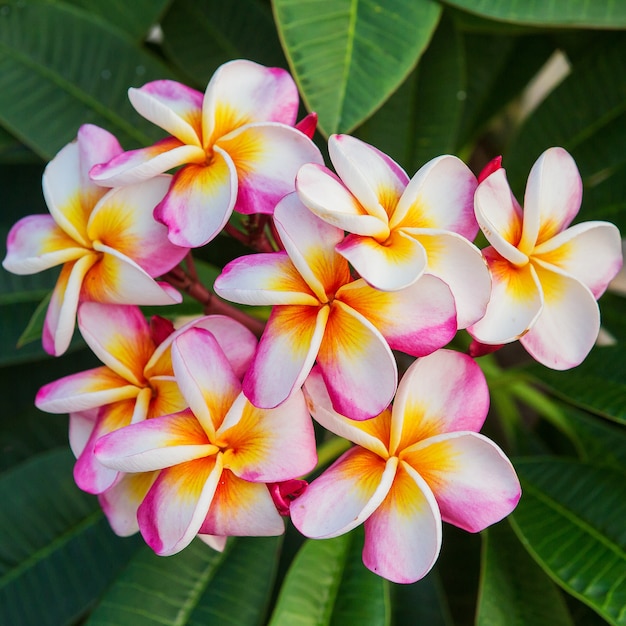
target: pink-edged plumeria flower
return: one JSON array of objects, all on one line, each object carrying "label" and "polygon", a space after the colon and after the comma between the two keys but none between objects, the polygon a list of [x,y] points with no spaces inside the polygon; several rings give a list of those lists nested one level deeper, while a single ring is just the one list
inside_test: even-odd
[{"label": "pink-edged plumeria flower", "polygon": [[475,210],[478,222],[491,246],[483,250],[492,275],[492,294],[485,316],[467,330],[481,344],[499,345],[519,340],[528,352],[539,362],[553,369],[568,369],[581,363],[594,345],[601,324],[597,301],[622,265],[620,233],[614,225],[606,222],[592,221],[569,226],[581,207],[582,181],[574,160],[564,149],[555,147],[544,151],[531,170],[526,187],[523,211],[510,190],[504,170],[497,161],[476,189]]},{"label": "pink-edged plumeria flower", "polygon": [[393,406],[372,420],[357,422],[335,412],[321,376],[314,369],[304,387],[310,409],[315,419],[327,429],[357,444],[350,449],[308,486],[307,490],[291,505],[291,517],[295,527],[307,537],[328,538],[343,534],[363,523],[365,531],[363,562],[372,571],[394,582],[411,583],[426,575],[438,557],[442,538],[442,520],[471,532],[477,532],[505,517],[514,509],[520,497],[520,485],[512,465],[498,446],[478,432],[483,425],[489,405],[488,389],[482,372],[471,358],[456,352],[442,350],[413,362],[402,379]]},{"label": "pink-edged plumeria flower", "polygon": [[170,415],[143,421],[115,431],[99,439],[96,445],[96,455],[102,463],[122,472],[143,472],[160,471],[138,510],[139,528],[146,542],[161,556],[181,551],[197,534],[221,537],[246,535],[261,536],[283,534],[284,525],[266,484],[291,480],[313,469],[317,460],[312,422],[302,393],[299,389],[277,408],[268,410],[257,409],[242,395],[240,381],[213,335],[205,330],[193,327],[176,338],[172,346],[172,361],[176,379],[190,408]]},{"label": "pink-edged plumeria flower", "polygon": [[131,102],[140,114],[172,135],[150,147],[124,153],[90,170],[93,180],[109,185],[124,185],[142,180],[180,166],[164,199],[155,209],[154,217],[168,227],[170,241],[181,246],[195,247],[203,245],[215,237],[225,225],[233,210],[243,213],[271,213],[280,198],[293,191],[298,167],[307,162],[323,163],[322,155],[307,135],[312,118],[307,118],[302,132],[294,128],[299,102],[297,87],[289,74],[281,68],[268,68],[246,60],[236,60],[224,64],[216,71],[203,94],[171,80],[158,80],[128,91]]},{"label": "pink-edged plumeria flower", "polygon": [[293,193],[283,199],[276,208],[273,220],[286,251],[245,256],[230,262],[215,281],[214,288],[219,295],[234,302],[256,305],[274,305],[254,360],[244,379],[243,391],[256,407],[275,407],[303,383],[316,359],[337,410],[356,419],[366,419],[378,414],[389,404],[397,387],[397,367],[391,349],[397,349],[416,356],[427,354],[447,344],[457,331],[453,296],[448,287],[438,278],[427,276],[402,291],[386,292],[375,290],[362,279],[352,280],[347,260],[334,250],[344,237],[344,231],[321,220],[299,202],[297,194]]},{"label": "pink-edged plumeria flower", "polygon": [[420,169],[411,180],[400,166],[389,157],[372,146],[348,135],[332,135],[328,143],[330,156],[338,176],[325,167],[317,164],[305,164],[297,174],[296,187],[301,201],[320,218],[351,233],[337,245],[337,249],[369,284],[380,290],[398,290],[411,285],[426,273],[439,277],[449,286],[455,298],[459,328],[463,328],[483,317],[490,292],[489,272],[479,249],[471,243],[478,230],[473,208],[473,197],[476,186],[476,178],[465,164],[456,157],[448,155],[431,160]]},{"label": "pink-edged plumeria flower", "polygon": [[43,347],[49,354],[60,355],[67,349],[73,334],[78,303],[82,301],[146,305],[166,305],[181,302],[180,294],[164,283],[158,283],[152,278],[164,274],[178,264],[188,251],[167,241],[167,228],[153,220],[152,211],[167,191],[171,177],[164,175],[138,185],[109,190],[95,185],[88,177],[89,170],[96,163],[108,160],[122,150],[112,134],[96,126],[84,125],[79,129],[77,140],[64,147],[47,166],[43,175],[43,193],[51,215],[31,215],[20,220],[12,227],[7,240],[7,255],[3,262],[4,269],[17,274],[32,274],[59,265],[63,265],[46,314],[43,332]]},{"label": "pink-edged plumeria flower", "polygon": [[119,472],[101,464],[94,455],[94,446],[101,436],[130,424],[179,411],[188,407],[175,379],[171,361],[171,344],[187,328],[198,327],[210,332],[225,353],[236,376],[242,378],[251,361],[257,342],[252,333],[236,321],[224,316],[206,316],[193,320],[178,330],[161,318],[149,325],[138,307],[131,306],[82,303],[78,313],[79,328],[86,342],[104,365],[87,371],[67,376],[42,387],[37,394],[35,404],[39,409],[53,413],[70,413],[70,444],[77,459],[74,469],[74,476],[78,486],[89,493],[101,494],[100,501],[114,530],[123,536],[137,530],[136,510],[155,477],[151,475],[124,477]]}]

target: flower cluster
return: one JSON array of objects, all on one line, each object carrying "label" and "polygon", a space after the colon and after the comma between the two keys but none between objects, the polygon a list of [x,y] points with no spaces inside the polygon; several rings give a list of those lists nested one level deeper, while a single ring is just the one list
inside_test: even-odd
[{"label": "flower cluster", "polygon": [[[530,171],[523,210],[512,194],[499,160],[492,162],[477,179],[463,162],[449,154],[432,160],[411,177],[387,155],[354,137],[336,134],[329,139],[330,170],[312,140],[315,116],[296,122],[299,101],[296,86],[287,72],[238,59],[220,66],[203,94],[173,81],[155,81],[128,93],[136,111],[170,134],[151,147],[125,152],[108,131],[89,125],[47,165],[42,181],[49,214],[24,217],[9,232],[4,268],[23,275],[62,265],[43,326],[43,347],[55,356],[67,350],[77,321],[81,336],[103,365],[44,385],[35,402],[44,411],[70,414],[70,445],[77,458],[74,473],[79,488],[97,495],[114,531],[123,536],[139,531],[158,555],[176,554],[198,536],[220,551],[229,536],[282,534],[286,514],[306,537],[333,537],[365,524],[364,565],[384,577],[404,584],[422,578],[435,563],[441,544],[442,520],[474,533],[510,514],[521,494],[514,468],[497,445],[479,433],[489,408],[489,389],[473,357],[519,339],[531,356],[551,368],[566,369],[582,362],[600,332],[597,300],[622,265],[620,235],[614,225],[596,221],[570,226],[581,204],[581,180],[572,157],[562,148],[547,149]],[[190,249],[208,244],[223,230],[247,242],[255,252],[229,262],[215,281],[214,292],[231,303],[272,307],[263,332],[238,309],[209,295],[203,316],[178,326],[159,316],[148,321],[139,306],[179,303],[182,276],[196,286]],[[301,479],[316,469],[317,456],[312,417],[324,429],[355,444],[308,485]],[[474,338],[468,355],[445,348],[462,328]],[[233,226],[232,212],[247,216],[248,235]],[[412,363],[400,378],[396,352],[412,357]],[[490,245],[482,251],[473,242],[480,227]]]}]

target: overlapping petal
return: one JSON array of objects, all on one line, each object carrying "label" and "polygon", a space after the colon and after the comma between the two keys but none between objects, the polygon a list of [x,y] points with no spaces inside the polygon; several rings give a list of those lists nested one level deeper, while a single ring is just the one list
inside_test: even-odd
[{"label": "overlapping petal", "polygon": [[468,328],[469,333],[482,344],[501,344],[510,342],[519,338],[535,323],[543,309],[543,291],[533,265],[529,263],[520,267],[515,267],[490,247],[482,251],[488,263],[491,274],[492,284],[491,296],[484,317]]},{"label": "overlapping petal", "polygon": [[171,181],[171,176],[158,176],[144,182],[114,189],[107,193],[95,207],[89,219],[87,233],[90,240],[101,242],[134,261],[151,276],[158,276],[167,272],[179,263],[187,253],[187,248],[176,246],[169,242],[166,228],[154,220],[152,212],[167,192]]},{"label": "overlapping petal", "polygon": [[238,477],[227,469],[223,470],[208,512],[199,531],[204,534],[234,536],[272,536],[284,534],[284,523],[275,506],[266,485],[249,482]]},{"label": "overlapping petal", "polygon": [[592,293],[585,285],[554,268],[543,267],[538,260],[535,267],[543,291],[544,303],[541,313],[530,329],[520,340],[525,349],[537,360],[548,367],[559,370],[568,369],[580,364],[594,345],[600,328],[600,315],[598,306]]},{"label": "overlapping petal", "polygon": [[202,114],[204,148],[208,148],[220,137],[243,125],[258,122],[279,122],[291,126],[295,122],[299,105],[297,88],[290,75],[282,68],[269,68],[247,60],[236,60],[221,65],[213,75],[205,91]]},{"label": "overlapping petal", "polygon": [[426,275],[405,289],[393,292],[383,292],[372,288],[361,279],[345,285],[336,293],[336,298],[364,316],[380,331],[392,349],[397,349],[415,356],[423,356],[447,344],[455,335],[457,327],[454,299],[450,290],[444,282],[432,275]]},{"label": "overlapping petal", "polygon": [[329,306],[318,307],[293,305],[274,307],[262,336],[254,359],[243,381],[243,389],[245,394],[255,406],[263,408],[273,408],[285,400],[294,389],[302,385],[316,358],[325,330],[329,314]]},{"label": "overlapping petal", "polygon": [[122,153],[122,148],[116,137],[104,129],[92,124],[83,124],[79,129],[77,135],[77,141],[79,153],[80,173],[80,187],[83,191],[83,202],[94,204],[93,198],[97,198],[107,190],[98,190],[89,174],[95,165],[107,162]]},{"label": "overlapping petal", "polygon": [[292,127],[280,124],[263,122],[244,126],[217,140],[214,149],[221,149],[230,156],[237,171],[238,181],[237,199],[233,209],[243,214],[260,213],[272,214],[279,200],[289,193],[294,191],[296,175],[300,167],[307,163],[322,163],[323,159],[319,150],[304,134]]},{"label": "overlapping petal", "polygon": [[154,211],[154,218],[168,227],[170,242],[183,247],[197,247],[205,244],[216,236],[228,220],[235,205],[237,194],[237,172],[230,156],[220,148],[215,147],[210,162],[206,164],[187,164],[175,174],[168,193],[162,202],[157,205]]},{"label": "overlapping petal", "polygon": [[472,432],[458,432],[439,435],[422,441],[404,450],[401,456],[424,480],[433,492],[443,520],[470,532],[477,532],[501,520],[514,509],[521,495],[520,485],[511,463],[496,444],[480,434]]},{"label": "overlapping petal", "polygon": [[2,265],[7,271],[17,274],[33,274],[58,265],[75,260],[88,253],[85,247],[79,244],[64,232],[49,215],[30,215],[19,220],[11,229],[7,238],[7,253]]},{"label": "overlapping petal", "polygon": [[317,362],[328,389],[333,405],[338,412],[357,420],[368,419],[382,412],[391,402],[397,386],[397,368],[393,354],[384,338],[376,328],[357,311],[336,300],[331,307],[329,317],[317,357]]},{"label": "overlapping petal", "polygon": [[394,457],[386,461],[370,451],[355,446],[342,455],[320,476],[310,484],[305,492],[293,502],[290,508],[291,519],[298,530],[307,537],[318,538],[328,538],[344,534],[365,521],[381,504],[391,488],[397,470],[397,458]]},{"label": "overlapping petal", "polygon": [[426,483],[412,468],[401,462],[390,490],[386,498],[373,514],[365,522],[365,540],[363,554],[363,563],[372,571],[394,582],[403,583],[412,583],[424,577],[433,566],[438,556],[442,540],[441,519],[437,503]]}]

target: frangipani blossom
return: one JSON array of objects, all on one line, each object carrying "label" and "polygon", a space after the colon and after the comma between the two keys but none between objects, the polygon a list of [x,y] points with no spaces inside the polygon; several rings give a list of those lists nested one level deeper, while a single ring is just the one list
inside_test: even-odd
[{"label": "frangipani blossom", "polygon": [[436,561],[441,546],[442,520],[471,532],[477,532],[505,517],[514,509],[520,497],[520,486],[513,467],[498,446],[478,432],[483,424],[489,405],[488,389],[482,372],[471,358],[456,352],[442,350],[413,362],[401,381],[393,406],[370,421],[357,422],[335,412],[321,376],[314,370],[305,384],[305,392],[313,417],[327,429],[357,444],[346,452],[310,486],[291,506],[291,517],[295,527],[307,537],[328,538],[343,534],[363,523],[365,530],[363,562],[369,569],[394,582],[411,583],[425,576]]},{"label": "frangipani blossom", "polygon": [[402,291],[386,292],[375,290],[364,281],[351,279],[348,263],[334,248],[343,240],[343,230],[320,220],[303,206],[295,193],[284,198],[275,209],[274,221],[286,251],[245,256],[230,262],[215,281],[214,289],[221,296],[237,303],[274,306],[253,362],[244,379],[243,391],[254,405],[265,408],[277,406],[303,383],[316,359],[327,385],[335,408],[355,419],[366,419],[378,414],[389,404],[397,387],[397,367],[391,349],[398,349],[415,356],[427,354],[448,343],[457,331],[453,296],[444,282],[430,275]]},{"label": "frangipani blossom", "polygon": [[591,221],[569,226],[579,210],[582,197],[582,182],[574,160],[563,148],[550,148],[541,155],[531,170],[526,187],[523,212],[510,190],[504,169],[496,168],[478,185],[475,198],[475,209],[477,220],[491,246],[482,251],[492,273],[492,295],[484,317],[467,330],[481,344],[504,344],[518,339],[530,354],[539,362],[554,369],[568,369],[581,363],[592,348],[600,329],[600,316],[597,301],[622,265],[621,243],[618,228],[609,222]]},{"label": "frangipani blossom", "polygon": [[281,68],[268,68],[246,60],[236,60],[224,64],[216,71],[203,94],[171,80],[158,80],[128,91],[131,102],[140,114],[172,135],[150,147],[124,153],[91,170],[92,180],[109,185],[124,185],[146,179],[180,166],[164,199],[155,209],[154,217],[168,227],[170,241],[182,246],[195,247],[203,245],[215,237],[227,222],[233,210],[243,213],[271,213],[280,198],[294,190],[295,176],[302,163],[323,163],[320,152],[305,133],[310,132],[310,118],[306,118],[302,133],[293,127],[298,110],[298,91],[290,75]]},{"label": "frangipani blossom", "polygon": [[103,189],[89,180],[88,171],[96,163],[107,160],[122,151],[117,141],[108,131],[91,125],[84,125],[78,130],[78,140],[64,147],[47,166],[43,175],[43,192],[51,215],[31,215],[20,220],[12,227],[7,240],[7,255],[3,262],[4,269],[17,274],[32,274],[59,265],[63,265],[46,314],[43,332],[43,347],[50,354],[59,355],[65,352],[72,338],[79,300],[122,304],[163,305],[181,302],[180,294],[168,285],[155,282],[154,277],[165,273],[178,264],[188,250],[174,245],[167,240],[167,230],[152,218],[153,207],[160,202],[168,189],[170,176],[160,176],[139,185],[133,185],[123,189]]},{"label": "frangipani blossom", "polygon": [[476,321],[484,314],[490,291],[489,272],[479,250],[471,242],[479,229],[473,211],[473,194],[476,187],[476,178],[464,163],[454,156],[441,156],[425,164],[411,180],[396,162],[369,144],[347,135],[332,135],[329,140],[329,153],[338,176],[325,167],[315,164],[304,165],[297,174],[296,187],[301,201],[320,218],[350,233],[336,248],[369,284],[380,290],[398,290],[411,285],[426,273],[439,277],[449,286],[455,298],[459,328],[463,328]]},{"label": "frangipani blossom", "polygon": [[257,535],[279,535],[285,530],[266,483],[290,480],[310,471],[316,464],[315,442],[312,424],[302,392],[298,390],[276,409],[267,410],[257,409],[243,396],[239,379],[213,335],[204,329],[191,328],[174,340],[172,347],[172,360],[175,376],[189,408],[179,412],[133,424],[102,437],[96,444],[96,456],[105,465],[122,472],[142,472],[161,471],[137,511],[140,530],[147,543],[161,556],[181,551],[197,534],[218,536]]},{"label": "frangipani blossom", "polygon": [[[173,341],[188,328],[199,327],[211,332],[226,354],[238,377],[242,377],[250,362],[256,346],[256,340],[252,333],[236,321],[223,316],[207,316],[190,322],[176,332],[172,326],[169,332],[160,325],[149,325],[138,307],[84,303],[79,307],[78,318],[79,328],[86,342],[104,365],[65,377],[41,387],[34,402],[39,409],[53,413],[70,413],[70,443],[77,460],[74,470],[75,481],[80,488],[91,493],[101,494],[117,483],[121,478],[118,472],[102,465],[95,457],[93,451],[98,438],[111,431],[145,419],[168,414],[184,409],[187,405],[175,379],[172,367],[170,349]],[[143,479],[145,490],[150,485]]]}]

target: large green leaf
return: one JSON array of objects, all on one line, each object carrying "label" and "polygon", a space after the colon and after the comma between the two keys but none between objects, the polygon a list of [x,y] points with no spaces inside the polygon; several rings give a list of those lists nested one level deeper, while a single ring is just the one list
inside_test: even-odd
[{"label": "large green leaf", "polygon": [[44,158],[50,158],[66,143],[73,139],[80,124],[89,122],[102,126],[115,133],[126,147],[150,142],[152,138],[163,134],[133,111],[126,97],[127,89],[157,78],[168,78],[172,75],[163,64],[130,40],[117,29],[96,18],[92,18],[79,9],[35,0],[26,3],[19,0],[6,0],[0,20],[0,122],[13,134]]},{"label": "large green leaf", "polygon": [[193,79],[201,89],[205,88],[210,77],[220,64],[235,58],[246,58],[268,66],[285,66],[286,62],[278,38],[270,9],[260,0],[238,0],[230,3],[219,0],[175,0],[162,21],[164,36],[163,46],[168,55],[184,73]]},{"label": "large green leaf", "polygon": [[130,3],[126,0],[107,0],[106,2],[89,0],[46,0],[52,4],[61,4],[73,5],[82,9],[87,13],[98,16],[138,40],[145,38],[150,28],[157,23],[162,14],[171,0],[134,0]]},{"label": "large green leaf", "polygon": [[294,559],[283,584],[273,613],[270,620],[270,626],[315,626],[357,624],[386,625],[390,622],[389,583],[366,569],[361,562],[361,553],[363,545],[363,532],[360,528],[351,533],[327,540],[307,540]]},{"label": "large green leaf", "polygon": [[554,0],[550,2],[522,0],[441,0],[447,4],[454,6],[486,18],[508,22],[537,25],[544,25],[568,27],[618,28],[626,26],[626,4],[609,0],[595,0],[591,3],[584,0]]},{"label": "large green leaf", "polygon": [[564,371],[555,371],[534,363],[528,370],[540,384],[561,398],[571,403],[619,422],[626,423],[626,379],[623,374],[626,370],[626,352],[621,345],[593,349],[582,364],[572,370]]},{"label": "large green leaf", "polygon": [[134,626],[165,625],[175,626],[212,624],[244,626],[261,624],[267,607],[275,574],[281,540],[276,537],[266,538],[247,538],[231,540],[224,553],[214,551],[198,539],[180,553],[167,558],[157,556],[147,547],[140,551],[104,597],[87,622],[91,626],[118,624],[130,624]]},{"label": "large green leaf", "polygon": [[612,624],[621,625],[626,624],[626,496],[626,484],[623,473],[606,467],[599,467],[575,461],[555,458],[520,460],[515,465],[522,484],[523,496],[512,516],[514,529],[525,546],[548,574],[561,586],[590,606]]},{"label": "large green leaf", "polygon": [[292,70],[308,108],[318,113],[321,130],[327,134],[350,131],[375,111],[402,82],[414,67],[432,36],[441,12],[441,5],[431,0],[393,0],[383,3],[376,3],[369,0],[320,0],[305,2],[298,0],[273,0],[274,11],[280,37]]},{"label": "large green leaf", "polygon": [[0,513],[0,623],[24,626],[59,626],[74,622],[97,598],[124,565],[138,545],[134,539],[121,540],[113,535],[94,497],[81,493],[73,483],[72,474],[73,458],[68,448],[61,448],[37,456],[0,476],[0,498],[3,503]]},{"label": "large green leaf", "polygon": [[404,167],[410,175],[428,160],[441,154],[453,152],[455,148],[457,129],[462,110],[461,98],[465,88],[463,54],[459,37],[449,20],[442,20],[430,45],[423,55],[418,67],[376,113],[357,129],[356,135],[389,155]]},{"label": "large green leaf", "polygon": [[483,544],[481,582],[476,622],[476,626],[490,626],[500,624],[511,626],[571,626],[573,623],[570,617],[562,595],[550,579],[524,549],[506,522],[501,522],[483,532]]}]

